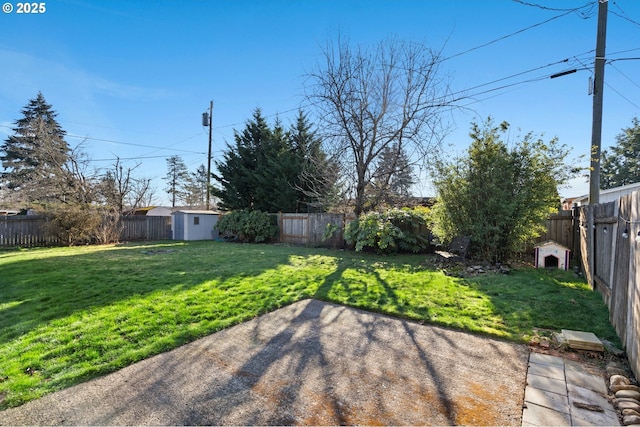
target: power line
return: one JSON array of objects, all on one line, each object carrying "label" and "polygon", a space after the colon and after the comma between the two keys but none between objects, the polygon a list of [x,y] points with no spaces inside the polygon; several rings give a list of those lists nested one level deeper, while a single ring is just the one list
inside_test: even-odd
[{"label": "power line", "polygon": [[[114,155],[114,157],[112,158],[96,159],[90,159],[87,161],[92,162],[98,162],[113,161],[117,159],[122,160],[137,160],[144,159],[163,158],[167,158],[167,155],[147,156],[126,157],[121,157]],[[187,154],[190,155],[202,155],[199,153],[194,153],[192,154]]]},{"label": "power line", "polygon": [[640,111],[640,106],[639,106],[632,101],[615,88],[610,84],[606,82],[604,82],[605,85],[616,93],[636,108],[638,108]]},{"label": "power line", "polygon": [[[167,148],[154,146],[150,145],[134,143],[118,141],[114,140],[84,136],[67,133],[66,136],[73,138],[102,142],[106,142],[116,144],[148,148],[157,149],[155,150],[169,149]],[[201,154],[206,154],[204,153],[191,150],[178,149],[174,149],[171,151],[176,151],[188,153]]]},{"label": "power line", "polygon": [[[146,148],[151,148],[155,150],[151,152],[141,155],[142,159],[149,154],[162,150],[168,150],[174,145],[179,144],[183,142],[201,135],[201,133],[191,136],[185,138],[181,140],[162,147],[155,146],[144,144],[135,143],[119,141],[108,139],[77,135],[72,133],[65,133],[66,137],[77,139],[88,140],[100,142],[105,142],[122,145],[129,146],[134,146]],[[205,153],[191,150],[179,149],[171,149],[171,151],[175,151],[187,153],[198,154],[207,154]],[[4,125],[0,124],[0,127],[11,129],[13,129],[13,126]]]},{"label": "power line", "polygon": [[640,50],[640,46],[639,48],[634,48],[621,51],[610,53],[606,56],[610,57],[611,55],[615,55],[623,53],[632,52],[632,51],[636,51]]},{"label": "power line", "polygon": [[[502,81],[510,79],[515,77],[546,68],[563,63],[567,63],[571,60],[577,60],[578,57],[593,52],[593,50],[573,56],[574,57],[563,59],[546,65],[537,67],[524,71],[513,74],[509,76],[498,79],[482,84],[468,88],[462,91],[456,92],[453,94],[463,93],[475,89],[493,84]],[[546,78],[545,76],[541,78]]]},{"label": "power line", "polygon": [[622,14],[617,13],[612,10],[609,10],[608,12],[622,19],[624,19],[638,26],[640,26],[640,22],[638,22],[628,17],[626,13],[617,3],[618,2],[613,1],[614,6],[615,6],[619,9]]},{"label": "power line", "polygon": [[147,156],[159,151],[168,149],[173,146],[202,135],[202,133],[198,133],[198,134],[188,137],[174,143],[167,145],[163,147],[159,147],[156,149],[150,152],[142,154],[142,156]]},{"label": "power line", "polygon": [[[609,83],[605,80],[604,84],[613,91],[636,108],[640,109],[640,107],[616,89]],[[590,67],[587,67],[583,62],[579,61],[583,66],[593,74],[593,72]],[[621,71],[614,67],[617,71],[624,75]],[[637,85],[636,83],[632,81],[634,85],[638,86]],[[608,62],[610,62],[611,61],[607,61],[608,64],[614,66]]]},{"label": "power line", "polygon": [[588,3],[578,8],[566,10],[566,12],[543,21],[524,28],[514,32],[498,38],[475,47],[468,49],[464,51],[442,59],[438,62],[443,62],[451,59],[479,49],[519,34],[531,29],[535,28],[557,19],[578,11],[581,9],[588,7],[592,7],[594,5],[592,3]]},{"label": "power line", "polygon": [[514,2],[527,6],[535,7],[540,9],[553,11],[572,12],[576,12],[577,14],[577,9],[585,8],[585,7],[589,6],[593,7],[593,3],[590,3],[586,4],[579,8],[568,9],[566,8],[554,8],[541,5],[534,3],[524,2],[526,1],[520,0],[513,0]]},{"label": "power line", "polygon": [[634,81],[625,74],[620,70],[612,63],[609,63],[609,65],[624,77],[630,82],[637,87],[640,88],[640,85]]}]

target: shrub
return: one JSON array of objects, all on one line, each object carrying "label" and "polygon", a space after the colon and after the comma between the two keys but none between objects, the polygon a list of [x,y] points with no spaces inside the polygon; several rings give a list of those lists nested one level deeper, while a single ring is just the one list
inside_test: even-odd
[{"label": "shrub", "polygon": [[101,212],[101,223],[96,228],[95,233],[95,240],[100,244],[118,243],[124,227],[121,220],[119,212]]},{"label": "shrub", "polygon": [[370,250],[382,254],[397,252],[410,252],[417,253],[426,251],[429,246],[429,232],[427,228],[427,216],[428,210],[422,209],[392,209],[384,213],[372,212],[361,216],[347,225],[345,231],[345,239],[348,245],[354,246],[356,251]]},{"label": "shrub", "polygon": [[274,217],[268,213],[256,210],[251,211],[247,210],[240,210],[226,214],[220,218],[215,227],[222,233],[226,233],[236,235],[240,241],[244,242],[253,243],[268,242],[276,234],[277,228]]},{"label": "shrub", "polygon": [[489,118],[484,128],[473,123],[471,134],[472,142],[466,155],[459,158],[435,162],[433,173],[434,183],[439,198],[433,209],[433,232],[444,241],[449,241],[456,236],[472,236],[471,253],[476,257],[494,262],[505,262],[524,243],[538,237],[545,229],[545,219],[559,208],[558,187],[569,180],[573,171],[564,162],[570,148],[560,145],[555,137],[547,143],[530,133],[515,142],[507,141],[509,126],[506,122],[495,127]]},{"label": "shrub", "polygon": [[101,216],[94,210],[84,206],[70,205],[64,205],[49,209],[46,213],[48,220],[46,227],[47,231],[58,239],[61,244],[71,246],[75,245],[92,243],[97,229],[101,222]]}]

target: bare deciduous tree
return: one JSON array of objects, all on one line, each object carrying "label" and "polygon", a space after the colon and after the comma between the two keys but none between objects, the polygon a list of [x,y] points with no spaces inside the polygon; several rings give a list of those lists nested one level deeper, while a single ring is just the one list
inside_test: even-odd
[{"label": "bare deciduous tree", "polygon": [[344,175],[350,177],[356,215],[376,207],[367,202],[366,189],[375,174],[378,159],[385,150],[393,149],[413,153],[413,162],[424,161],[439,145],[443,132],[441,112],[449,105],[449,87],[446,80],[439,73],[440,54],[417,43],[388,39],[371,48],[358,47],[352,48],[347,41],[338,39],[337,45],[330,43],[323,52],[323,61],[309,76],[311,83],[307,88],[307,97],[318,109],[328,134],[325,139],[332,142],[331,153],[333,157],[341,159]]},{"label": "bare deciduous tree", "polygon": [[100,191],[106,205],[113,207],[118,214],[123,214],[126,207],[133,208],[140,207],[144,202],[148,202],[153,190],[150,186],[151,180],[147,178],[137,178],[133,175],[133,171],[140,166],[140,162],[133,167],[124,167],[121,162],[119,157],[116,157],[115,163],[112,165],[112,169],[107,170],[103,177]]}]

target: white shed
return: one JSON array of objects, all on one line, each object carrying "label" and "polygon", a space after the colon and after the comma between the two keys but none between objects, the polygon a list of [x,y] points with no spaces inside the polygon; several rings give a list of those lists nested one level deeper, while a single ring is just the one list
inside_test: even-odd
[{"label": "white shed", "polygon": [[179,210],[172,213],[172,234],[174,240],[212,240],[218,238],[218,231],[214,229],[219,217],[219,213],[209,210]]},{"label": "white shed", "polygon": [[536,268],[556,268],[564,270],[568,270],[569,266],[569,259],[570,249],[551,240],[535,245],[535,264]]}]

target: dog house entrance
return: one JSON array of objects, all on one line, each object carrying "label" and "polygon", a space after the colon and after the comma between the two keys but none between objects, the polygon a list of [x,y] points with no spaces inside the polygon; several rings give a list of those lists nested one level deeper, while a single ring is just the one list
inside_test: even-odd
[{"label": "dog house entrance", "polygon": [[549,255],[544,258],[544,267],[547,268],[558,268],[559,264],[559,260],[556,256],[552,255]]}]

